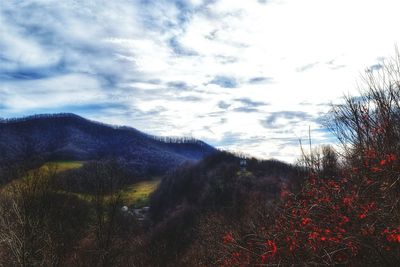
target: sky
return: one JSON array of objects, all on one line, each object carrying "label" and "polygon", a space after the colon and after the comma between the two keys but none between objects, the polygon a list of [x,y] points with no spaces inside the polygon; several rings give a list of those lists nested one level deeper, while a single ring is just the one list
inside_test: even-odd
[{"label": "sky", "polygon": [[47,0],[5,0],[0,2],[0,118],[18,117],[35,114],[69,112],[110,124],[131,126],[152,135],[195,137],[221,149],[239,152],[266,159],[273,158],[293,163],[300,154],[299,140],[308,138],[310,128],[313,144],[328,144],[336,140],[323,124],[332,104],[340,103],[345,94],[357,95],[362,87],[358,81],[365,69],[378,70],[383,62],[394,53],[394,46],[400,42],[399,17],[400,4],[398,0],[173,0],[166,1],[122,0],[51,1]]}]

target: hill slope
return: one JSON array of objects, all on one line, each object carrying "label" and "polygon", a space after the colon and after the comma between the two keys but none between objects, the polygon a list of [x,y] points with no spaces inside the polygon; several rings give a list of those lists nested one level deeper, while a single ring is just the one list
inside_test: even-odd
[{"label": "hill slope", "polygon": [[226,152],[218,152],[195,164],[188,164],[179,168],[171,174],[164,177],[157,189],[152,195],[150,201],[150,217],[154,225],[149,235],[149,244],[147,250],[156,254],[146,266],[217,266],[218,257],[213,256],[216,246],[212,244],[220,243],[226,229],[241,229],[247,234],[251,233],[252,222],[259,220],[268,225],[267,216],[261,217],[267,211],[271,212],[279,199],[283,188],[297,189],[305,174],[301,168],[274,160],[259,160],[252,158],[247,158],[247,167],[244,169],[240,167],[241,158]]},{"label": "hill slope", "polygon": [[44,161],[53,160],[98,160],[117,159],[125,162],[142,173],[150,172],[160,173],[173,169],[187,161],[197,161],[214,152],[214,148],[201,141],[190,139],[166,140],[145,134],[133,128],[112,126],[88,120],[74,114],[55,114],[51,115],[37,115],[19,119],[4,120],[0,121],[0,170],[7,166],[40,158]]}]

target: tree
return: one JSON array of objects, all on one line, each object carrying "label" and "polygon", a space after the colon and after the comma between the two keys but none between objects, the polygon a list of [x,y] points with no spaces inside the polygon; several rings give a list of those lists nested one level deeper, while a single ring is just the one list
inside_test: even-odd
[{"label": "tree", "polygon": [[56,174],[56,169],[51,168],[47,171],[41,168],[33,170],[21,175],[19,179],[15,180],[1,189],[0,210],[0,249],[5,255],[1,257],[0,263],[9,266],[60,266],[72,250],[73,246],[81,237],[86,228],[88,216],[88,209],[87,205],[75,196],[53,190],[51,182]]},{"label": "tree", "polygon": [[77,262],[72,263],[78,266],[118,266],[129,258],[129,253],[133,253],[129,244],[130,239],[137,234],[139,229],[135,216],[121,210],[123,206],[121,186],[126,185],[125,175],[120,166],[115,160],[108,162],[90,162],[90,172],[86,172],[84,179],[91,181],[92,189],[90,196],[90,202],[93,208],[93,221],[91,222],[90,229],[86,238],[89,244],[81,247],[79,252],[81,255]]},{"label": "tree", "polygon": [[308,170],[318,174],[319,176],[327,178],[336,178],[339,174],[339,160],[338,155],[334,148],[330,145],[324,145],[313,148],[309,148],[312,150],[310,152],[306,153],[302,147],[302,155],[298,162],[299,165],[304,167]]},{"label": "tree", "polygon": [[334,106],[331,113],[331,119],[328,125],[338,138],[346,154],[347,159],[351,161],[363,160],[361,156],[369,151],[375,151],[377,157],[383,157],[388,154],[399,152],[400,144],[400,54],[396,48],[395,56],[383,63],[378,70],[367,69],[362,79],[362,91],[361,95],[356,97],[350,96],[346,96],[343,104]]}]

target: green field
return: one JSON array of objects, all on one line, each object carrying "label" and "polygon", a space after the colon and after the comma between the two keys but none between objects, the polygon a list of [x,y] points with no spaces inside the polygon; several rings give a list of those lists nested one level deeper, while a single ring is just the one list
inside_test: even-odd
[{"label": "green field", "polygon": [[149,198],[150,194],[154,192],[157,188],[161,180],[159,179],[155,179],[153,180],[145,181],[136,183],[136,184],[129,186],[120,191],[123,203],[128,206],[141,207],[145,206],[149,204]]},{"label": "green field", "polygon": [[40,167],[32,170],[28,172],[26,176],[16,179],[0,187],[0,189],[6,189],[13,185],[14,185],[24,180],[21,179],[29,179],[31,174],[34,172],[39,171],[39,172],[44,174],[55,173],[60,173],[68,170],[75,169],[82,167],[84,163],[84,161],[49,161],[51,162],[47,162]]},{"label": "green field", "polygon": [[44,165],[39,168],[42,170],[47,171],[54,170],[58,173],[65,171],[82,167],[84,163],[84,161],[51,161],[44,164]]},{"label": "green field", "polygon": [[[122,204],[130,207],[139,208],[149,205],[150,196],[157,188],[161,180],[159,179],[153,179],[155,180],[142,181],[126,187],[115,193],[110,195],[106,196],[105,201],[107,202],[114,198],[119,194]],[[92,194],[74,193],[69,193],[75,195],[83,200],[90,202],[94,200],[94,196]]]}]

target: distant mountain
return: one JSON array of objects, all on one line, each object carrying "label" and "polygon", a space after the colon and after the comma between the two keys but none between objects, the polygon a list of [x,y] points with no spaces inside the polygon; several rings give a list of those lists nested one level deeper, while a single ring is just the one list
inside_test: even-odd
[{"label": "distant mountain", "polygon": [[77,115],[68,113],[37,115],[16,119],[0,120],[0,170],[14,164],[39,159],[43,161],[54,160],[105,160],[114,159],[126,162],[138,171],[144,173],[161,173],[173,169],[187,161],[197,161],[216,151],[213,147],[199,140],[184,138],[162,138],[148,135],[133,128],[114,126],[88,120]]}]

